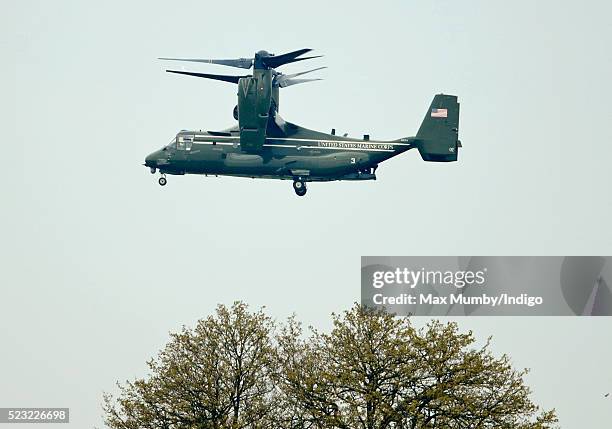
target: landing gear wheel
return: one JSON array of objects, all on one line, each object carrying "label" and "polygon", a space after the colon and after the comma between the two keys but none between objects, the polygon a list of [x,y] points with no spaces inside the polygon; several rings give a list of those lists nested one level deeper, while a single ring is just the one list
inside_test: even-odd
[{"label": "landing gear wheel", "polygon": [[155,174],[156,172],[156,167],[150,167],[150,170],[151,174]]},{"label": "landing gear wheel", "polygon": [[167,179],[164,177],[160,177],[158,181],[159,185],[164,186],[167,184]]},{"label": "landing gear wheel", "polygon": [[293,182],[293,186],[295,193],[299,196],[303,196],[306,194],[307,190],[306,186],[304,182],[300,180],[296,180]]}]

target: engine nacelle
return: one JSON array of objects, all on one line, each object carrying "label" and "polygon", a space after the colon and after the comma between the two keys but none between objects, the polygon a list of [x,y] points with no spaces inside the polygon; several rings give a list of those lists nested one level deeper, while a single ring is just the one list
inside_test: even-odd
[{"label": "engine nacelle", "polygon": [[272,77],[270,72],[266,70],[260,72],[256,71],[253,77],[249,77],[241,78],[238,83],[238,105],[237,114],[240,128],[241,146],[244,150],[260,150],[265,141],[266,132],[271,102],[272,88]]}]

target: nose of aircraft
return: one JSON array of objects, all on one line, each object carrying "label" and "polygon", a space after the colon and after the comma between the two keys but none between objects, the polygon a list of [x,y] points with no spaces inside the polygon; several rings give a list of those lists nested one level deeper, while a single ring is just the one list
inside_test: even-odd
[{"label": "nose of aircraft", "polygon": [[157,165],[157,158],[156,153],[150,153],[145,159],[145,166],[150,167],[156,167]]}]

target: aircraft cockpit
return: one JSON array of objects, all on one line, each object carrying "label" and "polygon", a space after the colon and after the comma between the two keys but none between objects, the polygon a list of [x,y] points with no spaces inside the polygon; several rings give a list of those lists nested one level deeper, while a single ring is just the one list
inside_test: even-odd
[{"label": "aircraft cockpit", "polygon": [[176,137],[176,149],[179,150],[184,150],[188,151],[191,150],[193,143],[194,138],[193,135],[182,134],[178,134]]},{"label": "aircraft cockpit", "polygon": [[176,149],[176,138],[175,138],[171,140],[167,145],[163,147],[163,150]]},{"label": "aircraft cockpit", "polygon": [[179,134],[164,148],[167,149],[180,150],[184,150],[188,151],[192,149],[193,141],[194,140],[193,135]]}]

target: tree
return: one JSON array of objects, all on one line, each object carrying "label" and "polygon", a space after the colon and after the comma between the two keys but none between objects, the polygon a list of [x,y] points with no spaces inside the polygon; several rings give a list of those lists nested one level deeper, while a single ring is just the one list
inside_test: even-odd
[{"label": "tree", "polygon": [[[512,368],[507,354],[495,359],[489,349],[489,340],[483,347],[474,348],[475,339],[472,332],[460,333],[455,323],[442,324],[434,320],[421,330],[414,330],[408,318],[396,318],[385,312],[356,305],[341,316],[334,315],[332,332],[328,334],[315,331],[308,345],[287,330],[278,342],[282,380],[281,388],[285,395],[301,406],[302,421],[314,427],[331,427],[344,429],[429,428],[497,428],[540,429],[549,428],[557,422],[554,410],[540,413],[538,407],[529,400],[530,389],[524,385],[523,378],[527,371],[517,371]],[[298,328],[292,326],[291,331],[298,332]]]},{"label": "tree", "polygon": [[246,304],[237,302],[229,309],[222,305],[217,307],[216,314],[198,322],[194,330],[184,328],[179,334],[172,334],[170,343],[159,353],[157,358],[147,362],[151,372],[150,377],[119,385],[120,393],[118,399],[106,394],[104,402],[105,422],[109,427],[118,429],[223,428],[263,428],[267,416],[273,412],[274,401],[269,400],[275,387],[271,381],[271,371],[274,366],[270,358],[274,352],[271,343],[272,320],[261,311],[249,314]]},{"label": "tree", "polygon": [[336,428],[341,429],[492,428],[551,429],[557,421],[554,410],[543,412],[529,399],[530,391],[523,380],[526,371],[513,370],[508,356],[495,357],[490,350],[490,338],[483,347],[476,347],[472,332],[461,333],[455,323],[432,322],[417,331],[409,320],[357,305],[340,315],[333,315],[333,329],[327,334],[313,329],[306,336],[299,322],[292,318],[277,330],[275,325],[262,311],[250,313],[245,304],[236,303],[229,309],[219,306],[215,315],[198,322],[196,328],[172,335],[171,341],[149,365],[150,377],[119,385],[120,394],[117,398],[106,395],[104,407],[107,425],[114,429],[253,428],[311,429]]}]

